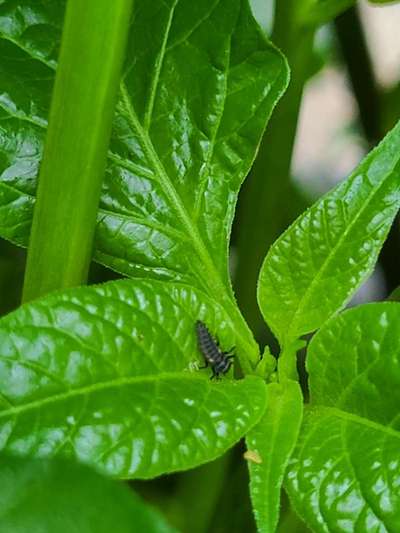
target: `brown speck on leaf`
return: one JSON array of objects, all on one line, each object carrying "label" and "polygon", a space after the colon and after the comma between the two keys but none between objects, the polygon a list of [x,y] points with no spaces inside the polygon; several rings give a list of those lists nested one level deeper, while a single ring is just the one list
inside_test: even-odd
[{"label": "brown speck on leaf", "polygon": [[262,459],[258,452],[251,450],[247,450],[243,455],[244,458],[249,461],[253,462],[257,464],[261,464],[262,463]]}]

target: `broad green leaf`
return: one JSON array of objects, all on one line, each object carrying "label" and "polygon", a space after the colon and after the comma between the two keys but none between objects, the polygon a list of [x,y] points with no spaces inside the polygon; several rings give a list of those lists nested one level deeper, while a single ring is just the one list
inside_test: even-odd
[{"label": "broad green leaf", "polygon": [[246,440],[248,450],[255,452],[261,461],[249,460],[250,486],[250,493],[258,531],[264,533],[273,533],[276,529],[280,513],[280,501],[281,489],[287,465],[291,454],[295,446],[300,428],[303,410],[303,397],[298,382],[288,381],[282,384],[272,383],[267,386],[268,405],[264,415],[248,434]]},{"label": "broad green leaf", "polygon": [[352,6],[356,3],[356,0],[304,0],[299,7],[299,18],[301,23],[309,25],[318,26],[329,22],[344,11]]},{"label": "broad green leaf", "polygon": [[297,511],[316,532],[400,531],[400,354],[400,303],[381,303],[362,306],[346,312],[328,322],[315,336],[310,344],[307,366],[310,382],[311,401],[300,436],[298,445],[288,467],[287,488]]},{"label": "broad green leaf", "polygon": [[123,477],[148,478],[167,472],[190,468],[218,457],[243,436],[260,418],[265,408],[266,390],[264,382],[256,377],[232,382],[226,375],[220,382],[210,381],[210,371],[195,368],[204,362],[196,344],[195,320],[203,320],[225,349],[235,346],[235,335],[232,323],[219,304],[199,291],[184,285],[154,281],[136,280],[113,282],[97,287],[76,289],[57,293],[23,306],[0,321],[0,448],[15,454],[45,457],[65,455],[93,464],[114,476]]},{"label": "broad green leaf", "polygon": [[[239,188],[251,165],[268,118],[288,82],[288,68],[282,54],[268,43],[253,18],[246,0],[205,0],[195,3],[190,0],[136,0],[125,67],[117,109],[98,219],[94,256],[96,260],[128,276],[150,276],[160,279],[187,282],[202,289],[223,303],[237,322],[237,329],[246,332],[249,356],[257,350],[237,310],[232,293],[228,273],[227,255],[229,234]],[[26,246],[34,202],[36,174],[40,160],[54,69],[62,2],[43,3],[27,0],[20,7],[10,0],[4,0],[0,13],[0,104],[1,108],[0,145],[0,236]]]},{"label": "broad green leaf", "polygon": [[170,533],[174,531],[157,512],[143,503],[134,493],[121,483],[108,479],[81,465],[63,461],[35,460],[1,456],[0,461],[0,530],[5,533],[97,533],[132,533],[136,532],[157,533]]},{"label": "broad green leaf", "polygon": [[365,159],[347,180],[341,183],[317,202],[297,219],[274,244],[267,255],[261,269],[258,290],[258,300],[265,319],[282,345],[286,345],[298,337],[316,329],[347,302],[357,288],[369,275],[373,269],[379,252],[400,205],[400,122]]}]

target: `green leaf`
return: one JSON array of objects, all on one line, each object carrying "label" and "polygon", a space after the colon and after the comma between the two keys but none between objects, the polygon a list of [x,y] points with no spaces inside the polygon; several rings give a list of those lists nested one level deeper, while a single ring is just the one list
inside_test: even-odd
[{"label": "green leaf", "polygon": [[304,0],[299,8],[299,18],[302,23],[308,25],[319,26],[329,22],[344,11],[352,6],[356,3],[356,0]]},{"label": "green leaf", "polygon": [[299,441],[288,468],[287,487],[297,511],[315,531],[400,531],[400,417],[399,413],[400,397],[400,305],[396,303],[368,304],[348,311],[328,322],[315,336],[310,344],[307,366],[310,382],[311,401]]},{"label": "green leaf", "polygon": [[175,530],[168,526],[164,520],[157,512],[146,505],[127,486],[103,477],[84,466],[64,461],[30,460],[12,457],[0,456],[0,531],[14,533],[41,533],[46,532],[69,533],[130,533],[134,531],[150,533],[171,533]]},{"label": "green leaf", "polygon": [[365,159],[347,180],[337,186],[298,218],[273,245],[266,257],[261,270],[258,289],[258,302],[265,318],[283,347],[298,337],[316,329],[347,302],[357,288],[370,274],[374,267],[380,250],[400,205],[400,122]]},{"label": "green leaf", "polygon": [[303,409],[303,396],[298,383],[289,380],[282,384],[272,383],[267,387],[268,405],[264,415],[254,428],[250,431],[246,438],[247,448],[257,454],[261,462],[249,460],[250,486],[250,493],[258,531],[264,533],[273,533],[276,529],[280,513],[280,494],[285,472],[289,459],[297,440],[301,424]]},{"label": "green leaf", "polygon": [[210,381],[210,369],[199,371],[196,367],[204,362],[196,345],[195,320],[203,320],[225,349],[235,346],[235,332],[231,321],[219,304],[199,291],[185,285],[153,281],[136,280],[113,282],[98,287],[78,289],[56,293],[20,308],[0,321],[0,448],[10,452],[24,455],[50,457],[60,455],[74,456],[79,460],[93,464],[114,476],[122,477],[149,478],[163,473],[190,468],[218,457],[242,437],[260,418],[265,408],[266,386],[260,378],[248,378],[234,382],[227,377],[217,382]]},{"label": "green leaf", "polygon": [[[224,304],[246,338],[243,342],[249,357],[258,360],[257,349],[238,312],[230,286],[227,258],[229,234],[239,188],[251,165],[268,118],[288,82],[288,67],[281,53],[266,40],[253,18],[246,0],[205,0],[194,5],[191,0],[156,0],[151,2],[136,0],[125,66],[98,218],[94,256],[96,260],[128,276],[150,276],[160,279],[182,281],[201,288]],[[52,80],[61,8],[28,0],[20,7],[10,0],[5,0],[0,15],[0,56],[2,107],[0,134],[0,235],[22,245],[27,243],[34,200],[36,174],[40,159]]]}]

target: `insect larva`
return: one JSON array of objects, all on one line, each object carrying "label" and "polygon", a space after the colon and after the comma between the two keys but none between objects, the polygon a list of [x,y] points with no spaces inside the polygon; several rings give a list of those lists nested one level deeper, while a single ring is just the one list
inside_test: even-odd
[{"label": "insect larva", "polygon": [[196,323],[196,330],[199,348],[205,360],[205,366],[199,368],[205,368],[210,365],[213,371],[211,378],[212,380],[214,377],[218,378],[220,374],[224,374],[227,373],[232,363],[231,359],[235,356],[232,353],[234,349],[233,348],[225,352],[220,350],[218,340],[214,339],[210,333],[206,325],[199,320]]}]

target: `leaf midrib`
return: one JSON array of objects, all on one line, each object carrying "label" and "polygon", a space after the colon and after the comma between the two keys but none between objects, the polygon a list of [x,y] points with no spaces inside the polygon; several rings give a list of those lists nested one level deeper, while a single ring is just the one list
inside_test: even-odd
[{"label": "leaf midrib", "polygon": [[[185,229],[188,236],[202,261],[207,267],[209,276],[207,282],[211,276],[213,288],[225,299],[230,298],[211,258],[197,230],[193,225],[187,212],[181,201],[179,196],[157,156],[142,127],[132,107],[126,87],[125,82],[121,81],[121,87],[122,99],[131,124],[137,132],[143,143],[149,157],[157,171],[161,184],[170,200],[171,204],[175,210]],[[26,116],[21,116],[11,113],[9,109],[1,106],[9,115],[21,120],[32,121]],[[41,124],[34,122],[38,127],[45,128],[45,124]],[[109,158],[114,160],[114,154],[110,153]],[[204,281],[208,276],[201,275]],[[34,197],[24,192],[23,194]],[[205,288],[208,288],[206,281]]]},{"label": "leaf midrib", "polygon": [[199,256],[204,262],[212,281],[214,287],[219,293],[223,293],[225,300],[226,294],[225,288],[223,285],[213,263],[197,230],[193,224],[180,197],[158,157],[151,142],[141,124],[132,106],[126,86],[123,81],[121,84],[121,90],[123,105],[132,128],[139,136],[146,154],[156,171],[155,174],[159,176],[159,181],[166,194],[169,199],[171,206],[175,211],[185,230],[194,248]]},{"label": "leaf midrib", "polygon": [[[256,359],[258,351],[252,337],[251,333],[236,304],[231,287],[225,285],[197,229],[192,223],[187,211],[168,176],[154,149],[136,115],[131,105],[124,80],[121,84],[122,98],[126,112],[135,125],[135,129],[142,140],[150,159],[157,170],[160,182],[170,200],[171,204],[183,226],[190,241],[200,260],[200,264],[197,272],[207,293],[217,299],[221,299],[226,305],[238,326],[237,336],[247,353],[247,357],[240,357],[243,369],[251,372],[251,366],[247,360]],[[154,102],[163,60],[168,45],[168,34],[164,38],[157,68],[154,74],[150,91],[150,96],[145,116],[145,126],[150,125]],[[47,65],[50,69],[54,70],[55,66],[46,62],[43,57],[33,56],[29,53],[31,57]],[[206,19],[220,2],[216,0],[205,17]],[[174,10],[172,8],[168,21],[168,32],[172,23]],[[34,124],[44,129],[46,124]],[[15,117],[22,120],[28,120],[28,117]],[[173,8],[175,8],[179,0],[175,0]],[[6,109],[9,115],[11,110]],[[16,43],[21,47],[20,43]]]},{"label": "leaf midrib", "polygon": [[353,413],[343,410],[339,408],[328,406],[319,405],[317,406],[309,406],[308,413],[312,415],[317,415],[320,413],[326,415],[330,415],[338,418],[347,422],[351,422],[362,425],[371,429],[381,432],[385,433],[395,438],[400,439],[400,431],[395,430],[390,427]]},{"label": "leaf midrib", "polygon": [[93,394],[109,389],[118,388],[135,384],[173,380],[184,381],[191,381],[199,383],[203,383],[210,387],[212,386],[206,376],[203,377],[191,375],[183,372],[164,372],[156,375],[122,377],[111,380],[83,386],[78,388],[70,389],[66,392],[60,393],[38,400],[34,400],[24,404],[11,407],[0,411],[0,419],[14,416],[60,402],[69,400],[81,396]]},{"label": "leaf midrib", "polygon": [[301,298],[289,324],[287,329],[287,333],[284,338],[286,342],[292,338],[296,338],[298,334],[293,334],[293,330],[297,324],[296,323],[296,318],[302,313],[304,308],[307,304],[315,287],[328,267],[343,243],[354,228],[358,220],[365,212],[375,195],[379,193],[381,189],[393,175],[395,170],[398,165],[398,159],[393,167],[383,180],[379,184],[368,196],[351,223],[342,234],[336,244],[327,256],[325,261],[313,279],[305,292]]},{"label": "leaf midrib", "polygon": [[155,175],[159,176],[159,182],[169,200],[171,206],[174,210],[182,225],[183,229],[192,245],[200,260],[200,265],[204,268],[195,270],[203,281],[203,287],[207,294],[216,299],[221,299],[223,305],[229,304],[229,309],[235,316],[236,321],[242,326],[237,333],[237,337],[242,339],[242,346],[246,347],[247,356],[240,359],[244,371],[251,372],[251,366],[249,362],[251,355],[254,351],[254,347],[243,336],[240,332],[243,327],[247,327],[233,299],[220,277],[203,241],[200,236],[197,229],[193,224],[181,199],[159,158],[146,132],[143,128],[138,118],[130,100],[126,85],[122,80],[120,89],[122,97],[122,104],[125,111],[125,117],[129,122],[132,128],[137,134],[148,159],[155,170]]}]

